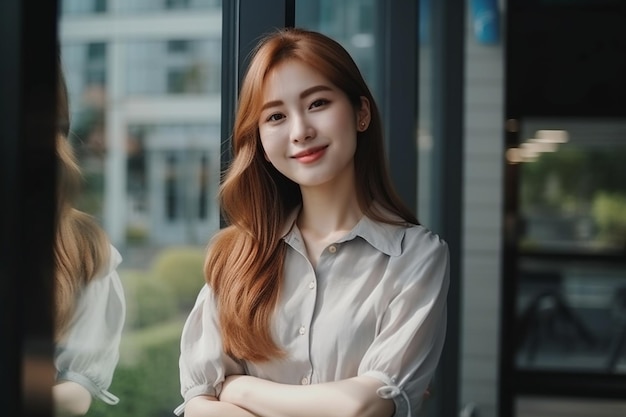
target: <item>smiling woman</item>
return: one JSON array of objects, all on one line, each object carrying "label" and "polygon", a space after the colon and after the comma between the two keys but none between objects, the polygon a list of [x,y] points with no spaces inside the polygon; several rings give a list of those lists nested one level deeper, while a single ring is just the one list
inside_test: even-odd
[{"label": "smiling woman", "polygon": [[267,35],[258,45],[243,82],[233,135],[233,160],[220,189],[220,200],[229,225],[213,237],[205,261],[205,283],[182,331],[180,364],[181,392],[185,402],[174,411],[185,416],[303,416],[413,416],[420,407],[442,351],[446,326],[446,298],[449,282],[448,245],[438,236],[419,224],[413,214],[402,204],[391,185],[384,152],[381,122],[373,96],[348,52],[333,39],[316,32],[290,28]]}]

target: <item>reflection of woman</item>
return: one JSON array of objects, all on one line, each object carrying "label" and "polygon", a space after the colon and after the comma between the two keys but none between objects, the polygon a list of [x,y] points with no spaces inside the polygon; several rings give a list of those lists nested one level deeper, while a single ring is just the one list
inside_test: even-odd
[{"label": "reflection of woman", "polygon": [[288,29],[268,36],[258,47],[243,83],[233,135],[234,159],[221,188],[221,204],[230,224],[212,240],[205,263],[206,283],[183,329],[180,362],[181,390],[185,403],[174,411],[187,417],[204,416],[322,417],[327,416],[414,416],[419,408],[440,357],[445,334],[448,279],[448,252],[446,243],[421,225],[394,194],[385,164],[381,122],[374,100],[351,57],[338,43],[316,32]]},{"label": "reflection of woman", "polygon": [[58,193],[58,205],[54,251],[55,271],[55,340],[56,344],[54,360],[57,372],[57,384],[52,389],[57,415],[83,415],[89,410],[93,396],[111,404],[117,403],[118,399],[108,391],[119,356],[119,345],[125,317],[125,303],[123,291],[116,269],[121,261],[121,255],[110,244],[104,232],[92,217],[72,207],[72,202],[79,189],[81,177],[70,143],[67,139],[69,123],[66,88],[61,75],[59,81],[59,131],[57,135]]}]

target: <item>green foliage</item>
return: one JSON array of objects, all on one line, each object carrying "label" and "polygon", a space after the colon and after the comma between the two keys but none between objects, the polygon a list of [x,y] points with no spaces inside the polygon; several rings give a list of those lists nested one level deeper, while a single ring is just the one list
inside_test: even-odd
[{"label": "green foliage", "polygon": [[600,230],[600,237],[602,240],[620,245],[626,245],[626,194],[599,192],[594,199],[592,209],[593,216]]},{"label": "green foliage", "polygon": [[154,279],[153,275],[147,272],[131,270],[124,270],[120,272],[120,277],[124,285],[127,308],[127,312],[126,327],[131,329],[149,326],[162,321],[171,319],[177,312],[176,301],[172,296],[170,288],[164,282]]},{"label": "green foliage", "polygon": [[156,259],[153,265],[153,271],[155,279],[166,285],[170,288],[170,295],[175,298],[177,305],[181,312],[188,312],[193,305],[200,289],[205,282],[203,273],[204,257],[203,251],[195,247],[172,247],[161,252]]},{"label": "green foliage", "polygon": [[584,168],[587,163],[587,155],[580,149],[565,147],[554,153],[543,153],[536,162],[526,163],[522,166],[522,205],[540,205],[545,209],[563,209],[562,205],[566,200],[571,209],[572,198],[580,195],[583,190],[579,187],[586,181],[585,177],[589,172]]},{"label": "green foliage", "polygon": [[[174,408],[181,403],[178,362],[180,333],[182,329],[182,321],[157,324],[151,328],[130,333],[124,336],[120,362],[117,368],[109,391],[120,398],[120,402],[116,405],[109,405],[95,399],[87,417],[172,417]],[[153,337],[156,333],[160,337]]]},{"label": "green foliage", "polygon": [[127,301],[127,321],[120,348],[120,359],[109,391],[120,398],[119,404],[112,406],[95,399],[87,417],[173,417],[173,411],[181,402],[178,361],[180,353],[180,337],[185,319],[204,281],[203,272],[204,254],[201,249],[190,247],[165,248],[157,257],[151,269],[146,271],[134,270],[119,270]]},{"label": "green foliage", "polygon": [[132,245],[143,244],[147,239],[148,235],[148,231],[145,227],[139,226],[127,226],[126,231],[126,240],[128,244]]},{"label": "green foliage", "polygon": [[562,213],[570,213],[587,209],[597,191],[626,193],[626,147],[615,147],[610,149],[600,148],[584,148],[566,145],[559,148],[558,152],[541,154],[537,161],[523,164],[521,168],[521,199],[522,205],[526,211],[532,207]]}]

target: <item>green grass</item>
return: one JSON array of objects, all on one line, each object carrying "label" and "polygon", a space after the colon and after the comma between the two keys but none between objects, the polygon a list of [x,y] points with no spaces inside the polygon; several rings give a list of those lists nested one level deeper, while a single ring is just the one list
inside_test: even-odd
[{"label": "green grass", "polygon": [[125,333],[122,340],[120,360],[109,391],[120,398],[119,404],[113,406],[105,404],[99,400],[95,400],[87,416],[92,417],[158,417],[173,416],[173,410],[182,400],[180,394],[178,361],[180,334],[182,330],[183,322],[180,318],[143,329]]}]

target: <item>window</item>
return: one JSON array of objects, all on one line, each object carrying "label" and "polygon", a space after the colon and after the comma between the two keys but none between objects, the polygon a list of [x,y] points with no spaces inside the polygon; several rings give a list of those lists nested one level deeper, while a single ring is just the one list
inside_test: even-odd
[{"label": "window", "polygon": [[[124,289],[127,311],[119,359],[109,391],[121,399],[114,407],[94,399],[88,415],[116,417],[170,415],[182,399],[179,392],[178,360],[180,329],[204,281],[202,270],[205,245],[220,225],[216,197],[220,175],[221,33],[212,22],[221,21],[221,2],[199,0],[171,2],[146,0],[114,2],[116,8],[101,16],[75,13],[87,1],[64,2],[75,8],[61,10],[59,30],[62,60],[69,91],[71,112],[71,137],[84,178],[83,188],[75,205],[97,219],[124,260],[117,269]],[[99,8],[108,2],[98,2]],[[185,14],[181,8],[194,14]]]}]

